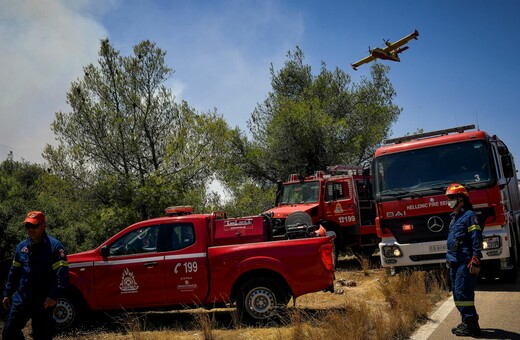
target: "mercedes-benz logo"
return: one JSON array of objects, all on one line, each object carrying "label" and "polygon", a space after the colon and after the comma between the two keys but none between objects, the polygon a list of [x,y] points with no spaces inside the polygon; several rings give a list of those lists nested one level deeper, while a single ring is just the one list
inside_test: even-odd
[{"label": "mercedes-benz logo", "polygon": [[439,217],[437,216],[433,216],[428,219],[427,224],[429,230],[435,233],[442,231],[444,224],[443,220]]}]

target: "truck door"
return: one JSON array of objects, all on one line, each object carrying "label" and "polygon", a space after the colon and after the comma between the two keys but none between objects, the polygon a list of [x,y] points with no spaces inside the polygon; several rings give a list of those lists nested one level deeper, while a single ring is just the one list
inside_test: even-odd
[{"label": "truck door", "polygon": [[197,304],[205,301],[208,291],[207,241],[206,243],[207,227],[201,220],[193,220],[193,221],[174,224],[170,227],[167,233],[167,247],[168,251],[165,253],[167,301],[171,304],[187,304],[192,303]]},{"label": "truck door", "polygon": [[357,222],[355,205],[353,191],[353,181],[351,177],[346,179],[338,180],[331,180],[326,183],[325,192],[325,218],[328,220],[335,221],[338,225],[343,226],[355,225]]},{"label": "truck door", "polygon": [[106,261],[96,262],[94,268],[94,282],[96,299],[99,306],[106,309],[115,308],[129,308],[158,305],[164,302],[166,295],[164,276],[164,258],[157,250],[160,226],[156,225],[133,229],[108,246],[109,255]]}]

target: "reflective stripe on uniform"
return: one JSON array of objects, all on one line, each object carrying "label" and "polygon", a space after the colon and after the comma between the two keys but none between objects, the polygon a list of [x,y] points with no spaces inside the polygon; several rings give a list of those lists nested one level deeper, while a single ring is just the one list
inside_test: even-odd
[{"label": "reflective stripe on uniform", "polygon": [[468,227],[468,232],[471,232],[477,230],[481,230],[481,227],[479,225],[475,224]]},{"label": "reflective stripe on uniform", "polygon": [[65,261],[62,260],[57,262],[52,265],[52,269],[55,270],[58,268],[63,266],[68,267],[68,263],[69,262]]},{"label": "reflective stripe on uniform", "polygon": [[13,260],[13,264],[12,262],[13,267],[21,267],[21,263],[20,263],[15,260]]},{"label": "reflective stripe on uniform", "polygon": [[474,306],[474,301],[455,301],[455,305],[457,306],[464,307]]}]

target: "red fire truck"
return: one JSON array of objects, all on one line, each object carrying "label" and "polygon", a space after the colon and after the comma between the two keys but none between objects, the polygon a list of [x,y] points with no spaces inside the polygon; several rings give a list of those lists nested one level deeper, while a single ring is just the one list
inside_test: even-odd
[{"label": "red fire truck", "polygon": [[490,135],[483,131],[474,130],[474,125],[470,125],[387,140],[375,153],[372,168],[377,211],[376,224],[377,231],[382,240],[379,246],[382,265],[394,273],[398,267],[438,265],[445,262],[446,252],[446,241],[452,212],[447,203],[445,192],[448,185],[455,182],[465,186],[483,229],[483,275],[499,275],[507,280],[515,281],[518,261],[520,214],[520,196],[514,160],[506,145],[495,135]]},{"label": "red fire truck", "polygon": [[[209,214],[192,214],[193,207],[169,207],[166,211],[168,216],[142,221],[125,228],[95,249],[68,256],[71,287],[58,300],[54,315],[58,328],[66,328],[76,323],[84,312],[91,311],[170,309],[176,307],[191,306],[211,308],[226,304],[237,306],[239,320],[250,323],[265,322],[278,317],[290,299],[309,293],[324,290],[333,291],[334,261],[333,233],[326,233],[321,230],[291,231],[278,240],[273,240],[271,226],[265,216],[254,216],[228,219],[223,211]],[[306,266],[300,265],[304,257]]]},{"label": "red fire truck", "polygon": [[350,248],[356,253],[366,255],[372,255],[380,240],[377,236],[375,228],[375,204],[372,196],[370,170],[358,166],[339,165],[327,167],[327,175],[322,171],[317,171],[314,175],[305,177],[297,174],[291,174],[287,182],[279,182],[275,207],[265,212],[273,221],[275,237],[277,233],[285,234],[285,229],[302,223],[306,225],[321,225],[328,231],[334,231],[336,235],[335,245],[338,251]]}]

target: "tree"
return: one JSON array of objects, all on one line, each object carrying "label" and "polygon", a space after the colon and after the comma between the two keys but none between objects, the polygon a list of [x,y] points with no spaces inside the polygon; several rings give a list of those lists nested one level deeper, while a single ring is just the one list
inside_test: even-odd
[{"label": "tree", "polygon": [[23,162],[14,161],[12,151],[8,156],[6,160],[0,163],[0,226],[0,260],[6,259],[11,257],[17,244],[25,237],[25,231],[22,224],[26,213],[32,210],[36,210],[38,197],[38,183],[40,175],[44,173],[44,169],[40,166]]},{"label": "tree", "polygon": [[282,69],[276,72],[271,64],[271,78],[272,90],[263,103],[257,105],[248,122],[251,138],[247,138],[244,133],[236,130],[230,142],[234,147],[235,157],[242,159],[242,166],[249,175],[259,181],[273,182],[278,179],[285,178],[291,173],[310,174],[317,170],[323,170],[327,165],[342,164],[360,165],[368,162],[376,148],[389,133],[391,124],[396,121],[401,109],[393,103],[395,92],[387,75],[389,68],[377,63],[372,65],[370,78],[363,78],[359,84],[353,84],[349,75],[337,68],[330,72],[323,61],[319,75],[313,76],[310,65],[305,65],[303,51],[297,47],[295,51],[288,53],[288,59]]},{"label": "tree", "polygon": [[[73,82],[67,96],[67,102],[72,108],[71,113],[58,112],[51,128],[57,136],[58,146],[46,145],[44,156],[53,172],[73,182],[75,187],[86,192],[108,210],[109,217],[115,212],[127,214],[129,220],[143,219],[162,214],[166,205],[179,204],[203,204],[202,195],[193,194],[204,190],[205,185],[210,178],[214,167],[214,156],[228,126],[216,112],[199,114],[185,102],[176,103],[173,94],[163,84],[174,72],[165,65],[164,58],[166,53],[149,41],[144,41],[133,47],[133,56],[121,56],[106,39],[101,41],[99,64],[85,66],[83,78]],[[200,197],[200,202],[184,202],[187,198]]]}]

